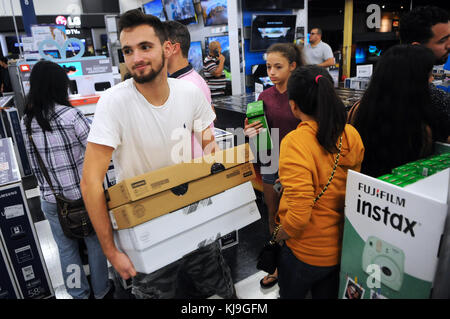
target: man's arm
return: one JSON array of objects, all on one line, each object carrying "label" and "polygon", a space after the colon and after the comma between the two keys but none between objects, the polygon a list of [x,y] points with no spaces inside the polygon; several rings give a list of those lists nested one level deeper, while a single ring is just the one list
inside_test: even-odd
[{"label": "man's arm", "polygon": [[114,242],[111,224],[108,213],[103,187],[103,183],[114,149],[108,146],[88,142],[83,167],[83,171],[81,183],[81,190],[83,199],[91,221],[106,257],[124,280],[136,275],[134,267],[127,255],[119,251],[115,245]]},{"label": "man's arm", "polygon": [[327,67],[335,65],[335,61],[334,57],[332,58],[330,58],[319,64],[317,65],[323,67]]},{"label": "man's arm", "polygon": [[219,60],[219,64],[216,68],[212,73],[212,75],[216,77],[220,77],[222,74],[224,67],[225,58],[221,53],[218,58]]},{"label": "man's arm", "polygon": [[210,126],[207,127],[207,128],[200,133],[195,132],[195,136],[200,143],[200,139],[201,139],[201,143],[204,155],[207,155],[213,153],[220,150],[219,146],[218,145],[215,140],[215,137]]}]

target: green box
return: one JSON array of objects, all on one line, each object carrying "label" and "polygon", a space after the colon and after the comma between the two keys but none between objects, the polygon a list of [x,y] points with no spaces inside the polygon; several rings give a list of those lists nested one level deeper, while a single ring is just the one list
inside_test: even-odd
[{"label": "green box", "polygon": [[249,124],[253,123],[257,121],[261,122],[262,126],[261,132],[255,137],[251,139],[255,145],[258,152],[264,150],[272,150],[272,142],[266,117],[264,111],[264,107],[263,102],[264,101],[260,100],[247,104],[247,110],[246,114],[248,119]]}]

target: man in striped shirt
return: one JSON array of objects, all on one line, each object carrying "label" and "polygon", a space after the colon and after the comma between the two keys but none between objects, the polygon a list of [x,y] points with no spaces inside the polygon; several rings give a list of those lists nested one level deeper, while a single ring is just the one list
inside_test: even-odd
[{"label": "man in striped shirt", "polygon": [[204,76],[207,83],[210,89],[212,97],[220,96],[225,94],[226,80],[224,69],[225,57],[221,53],[221,44],[217,41],[212,41],[209,45],[209,51],[208,56],[204,59],[203,66]]}]

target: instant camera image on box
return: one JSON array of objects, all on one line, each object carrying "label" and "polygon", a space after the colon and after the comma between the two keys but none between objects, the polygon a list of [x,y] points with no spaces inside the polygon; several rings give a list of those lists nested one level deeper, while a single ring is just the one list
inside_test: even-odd
[{"label": "instant camera image on box", "polygon": [[443,233],[447,212],[447,204],[420,194],[353,171],[349,171],[347,182],[345,205],[345,218],[341,260],[341,269],[339,294],[340,298],[344,298],[349,284],[349,278],[356,279],[357,284],[367,292],[360,297],[366,299],[372,298],[430,298],[436,271],[441,237]]}]

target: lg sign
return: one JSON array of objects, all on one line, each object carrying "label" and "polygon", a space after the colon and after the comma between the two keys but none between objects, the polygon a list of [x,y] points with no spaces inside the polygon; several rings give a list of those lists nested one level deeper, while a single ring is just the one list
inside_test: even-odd
[{"label": "lg sign", "polygon": [[55,21],[56,21],[56,24],[65,25],[69,27],[78,28],[76,27],[81,27],[81,20],[80,16],[69,16],[67,19],[63,16],[58,16]]},{"label": "lg sign", "polygon": [[67,21],[65,17],[63,16],[57,16],[55,22],[57,23],[55,24],[62,25],[67,25]]}]

